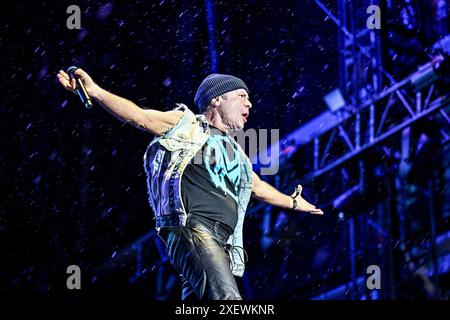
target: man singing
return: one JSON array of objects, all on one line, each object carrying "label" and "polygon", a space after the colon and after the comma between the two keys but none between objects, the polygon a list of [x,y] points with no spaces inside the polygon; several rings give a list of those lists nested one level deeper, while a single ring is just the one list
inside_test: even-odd
[{"label": "man singing", "polygon": [[[183,285],[182,300],[190,297],[215,300],[242,299],[234,277],[243,275],[246,259],[242,235],[244,218],[250,196],[274,206],[322,216],[322,210],[309,203],[301,197],[302,188],[299,184],[292,196],[283,194],[262,180],[253,172],[250,161],[241,148],[229,134],[230,130],[243,130],[252,106],[246,84],[240,78],[223,74],[212,74],[205,78],[198,88],[194,100],[201,113],[196,115],[183,103],[173,110],[166,112],[141,108],[132,102],[109,92],[97,85],[86,72],[78,68],[73,75],[81,79],[89,95],[105,109],[119,119],[155,135],[144,156],[144,165],[147,176],[149,201],[155,215],[157,231],[167,246],[167,252],[172,264],[180,275]],[[57,76],[61,84],[68,90],[75,93],[76,83],[62,69]]]}]

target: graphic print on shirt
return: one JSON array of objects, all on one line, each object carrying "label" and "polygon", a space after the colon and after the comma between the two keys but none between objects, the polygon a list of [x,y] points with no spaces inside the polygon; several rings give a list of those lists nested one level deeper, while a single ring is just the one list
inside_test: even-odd
[{"label": "graphic print on shirt", "polygon": [[[215,135],[209,137],[207,145],[204,154],[205,166],[215,187],[221,190],[238,202],[237,193],[238,195],[238,188],[241,177],[239,162],[240,157],[237,149],[231,146],[229,140],[225,136]],[[225,179],[229,180],[234,189],[235,190],[230,190]],[[231,158],[228,152],[232,153]],[[228,148],[225,147],[226,144]]]}]

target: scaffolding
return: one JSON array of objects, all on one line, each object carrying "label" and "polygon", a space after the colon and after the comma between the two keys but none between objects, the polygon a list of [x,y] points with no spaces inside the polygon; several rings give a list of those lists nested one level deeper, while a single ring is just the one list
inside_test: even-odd
[{"label": "scaffolding", "polygon": [[[280,161],[280,170],[276,176],[264,178],[270,183],[287,194],[297,183],[308,184],[311,180],[326,182],[329,176],[342,176],[343,183],[330,196],[328,207],[344,222],[340,242],[348,243],[348,276],[342,285],[307,298],[318,299],[395,299],[399,283],[412,275],[418,275],[433,285],[428,297],[436,299],[440,297],[438,275],[450,271],[442,267],[448,259],[449,253],[447,249],[450,237],[449,233],[438,234],[436,209],[433,205],[433,178],[429,180],[430,185],[424,192],[429,198],[428,222],[430,227],[428,239],[418,248],[428,248],[419,254],[411,252],[419,247],[409,247],[410,238],[405,225],[408,218],[405,214],[407,177],[412,165],[410,160],[421,144],[422,135],[416,125],[424,122],[434,124],[439,135],[440,148],[445,148],[450,138],[450,92],[439,85],[449,70],[449,58],[441,54],[433,56],[430,61],[402,80],[398,80],[383,68],[379,30],[366,29],[366,8],[375,1],[338,0],[338,16],[333,15],[321,1],[315,0],[318,7],[338,26],[339,58],[339,88],[349,102],[337,112],[326,111],[270,147],[282,149],[287,145],[295,151],[286,153]],[[136,266],[134,274],[130,276],[130,282],[136,282],[145,275],[145,271],[158,268],[160,276],[156,282],[155,297],[165,297],[173,286],[173,278],[167,279],[163,269],[169,263],[156,232],[149,232],[103,265],[111,267],[119,257],[133,256]],[[386,189],[383,196],[366,207],[358,208],[359,213],[346,213],[345,203],[367,193],[369,171],[374,171],[370,156],[374,153],[396,164],[378,174]],[[375,254],[384,273],[382,286],[386,289],[383,293],[368,290],[365,285],[366,265],[373,261],[370,257],[371,252]],[[262,203],[249,208],[246,214],[262,216],[261,236],[266,238],[274,227],[273,208]],[[295,161],[289,158],[296,153],[302,153],[305,172],[294,171]],[[160,260],[155,262],[143,248],[154,245],[158,250]],[[281,282],[286,264],[282,263],[279,268],[277,283]],[[369,246],[370,234],[376,234],[380,241]],[[406,276],[395,272],[406,268]],[[105,267],[99,269],[98,275],[105,271]]]}]

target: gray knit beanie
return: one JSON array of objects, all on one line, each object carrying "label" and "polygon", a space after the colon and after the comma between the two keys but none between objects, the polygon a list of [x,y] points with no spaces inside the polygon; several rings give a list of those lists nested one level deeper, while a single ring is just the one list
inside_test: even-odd
[{"label": "gray knit beanie", "polygon": [[249,94],[249,91],[245,83],[239,78],[235,77],[231,75],[219,74],[211,74],[205,78],[200,85],[194,97],[194,101],[201,113],[202,113],[209,104],[212,99],[228,92],[239,89],[245,89]]}]

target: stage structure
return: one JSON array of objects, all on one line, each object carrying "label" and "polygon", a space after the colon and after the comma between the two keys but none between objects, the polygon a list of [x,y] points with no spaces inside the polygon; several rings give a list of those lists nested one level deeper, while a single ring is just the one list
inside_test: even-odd
[{"label": "stage structure", "polygon": [[[317,7],[338,27],[339,57],[339,87],[326,99],[330,110],[322,113],[272,146],[281,150],[280,169],[277,175],[264,177],[266,181],[288,194],[298,182],[319,194],[321,206],[329,217],[324,227],[329,224],[331,240],[326,242],[331,258],[326,261],[329,271],[318,279],[303,282],[304,291],[292,287],[292,296],[305,299],[391,299],[408,297],[411,282],[417,283],[427,299],[440,299],[444,293],[440,289],[440,279],[449,274],[450,266],[450,228],[442,222],[449,219],[450,161],[449,151],[450,129],[450,93],[448,79],[450,72],[450,58],[443,44],[441,50],[430,51],[429,61],[412,69],[409,75],[400,79],[383,68],[381,30],[366,28],[367,8],[378,1],[338,0],[338,14],[334,15],[320,0],[315,0]],[[129,277],[130,283],[135,283],[150,273],[156,273],[154,295],[158,300],[169,297],[176,278],[167,269],[169,265],[160,241],[155,232],[151,231],[104,263],[98,270],[97,277],[107,277],[120,267],[135,270]],[[257,203],[248,209],[248,215],[261,218],[261,243],[265,251],[272,244],[283,240],[283,234],[275,233],[276,225],[285,214],[280,210]],[[284,282],[296,283],[285,271],[295,255],[296,246],[306,245],[292,238],[280,265],[273,286],[274,298]],[[382,290],[370,290],[366,287],[367,269],[368,265],[378,265],[382,271]],[[255,297],[251,282],[244,282],[246,298]],[[312,292],[308,289],[319,281],[323,285]],[[155,255],[160,257],[160,261],[154,262]],[[289,291],[289,286],[284,285],[284,290]]]}]

